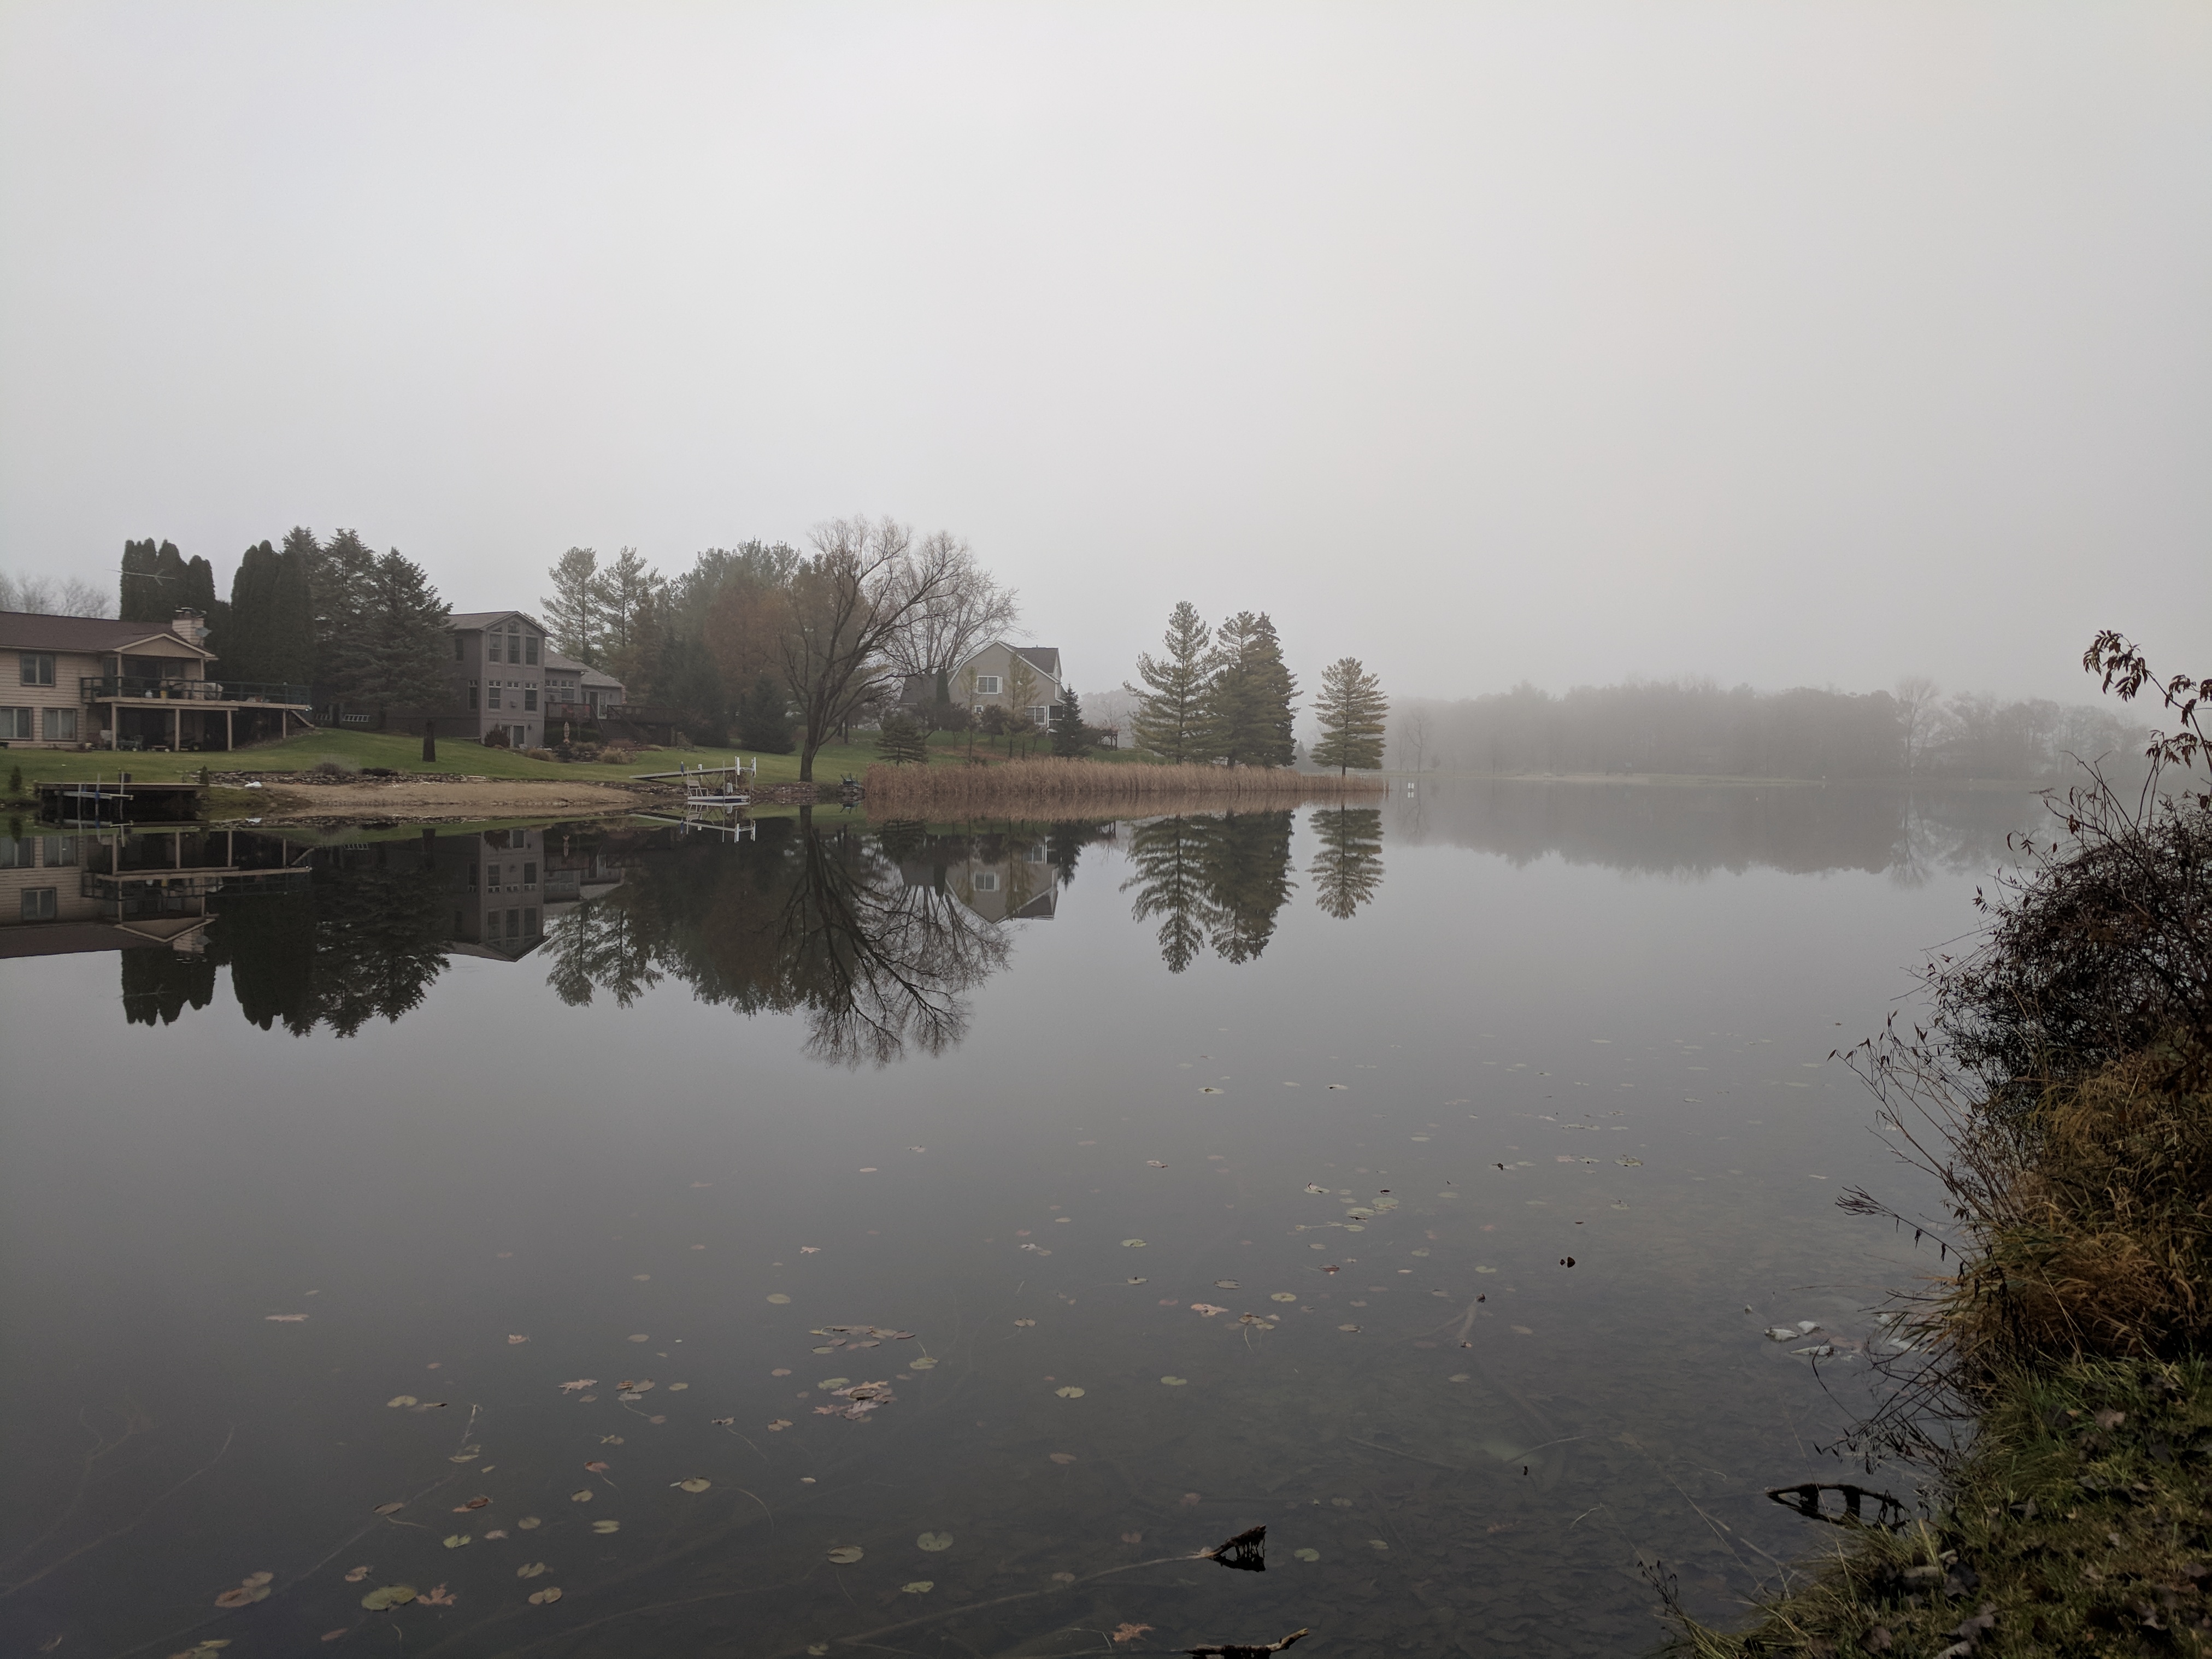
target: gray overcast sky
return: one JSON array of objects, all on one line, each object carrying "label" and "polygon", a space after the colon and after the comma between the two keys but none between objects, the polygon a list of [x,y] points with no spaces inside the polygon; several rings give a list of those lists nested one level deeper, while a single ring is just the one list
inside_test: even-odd
[{"label": "gray overcast sky", "polygon": [[633,544],[666,570],[698,550],[861,511],[958,531],[1023,594],[1033,637],[1064,647],[1079,689],[1121,680],[1175,602],[1272,610],[1302,677],[1348,652],[1421,695],[1673,674],[1865,689],[1917,670],[1953,686],[2087,697],[2075,660],[2098,624],[2136,632],[2166,669],[2212,665],[2212,7],[2080,4],[861,5],[5,3],[0,6],[0,568],[56,575],[111,572],[125,537],[167,537],[228,574],[249,541],[347,525],[422,562],[457,609],[535,602],[563,547]]}]

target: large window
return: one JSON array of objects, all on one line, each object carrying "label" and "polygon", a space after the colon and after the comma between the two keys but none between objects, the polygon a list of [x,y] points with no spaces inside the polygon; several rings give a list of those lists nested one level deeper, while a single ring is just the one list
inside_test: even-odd
[{"label": "large window", "polygon": [[21,653],[20,664],[21,684],[31,686],[52,686],[55,682],[55,657],[52,653]]},{"label": "large window", "polygon": [[538,878],[538,867],[535,861],[526,861],[523,866],[523,884],[526,888],[536,886]]},{"label": "large window", "polygon": [[35,840],[32,838],[0,836],[0,869],[35,867]]},{"label": "large window", "polygon": [[995,675],[978,675],[976,678],[976,690],[979,695],[992,696],[1000,695],[1003,689],[1001,678]]},{"label": "large window", "polygon": [[537,665],[539,661],[539,638],[533,635],[524,635],[525,662],[530,665]]},{"label": "large window", "polygon": [[43,838],[45,842],[43,855],[44,866],[51,868],[76,866],[78,863],[78,838],[75,836],[48,836]]},{"label": "large window", "polygon": [[0,707],[0,740],[31,740],[35,738],[36,722],[36,711],[27,708],[9,708]]},{"label": "large window", "polygon": [[21,894],[21,920],[27,921],[54,920],[58,915],[58,888],[25,889]]},{"label": "large window", "polygon": [[999,890],[1000,879],[996,872],[984,871],[974,873],[972,884],[973,890],[979,892],[995,892]]},{"label": "large window", "polygon": [[520,662],[519,635],[510,627],[506,635],[506,661],[511,664],[517,664]]},{"label": "large window", "polygon": [[501,690],[497,684],[494,683],[488,690],[488,707],[492,709],[499,709],[502,707]]},{"label": "large window", "polygon": [[1031,722],[1041,728],[1048,726],[1050,709],[1048,705],[1030,706],[1028,712]]},{"label": "large window", "polygon": [[41,710],[41,738],[46,741],[75,742],[77,738],[77,709],[71,708],[48,708]]},{"label": "large window", "polygon": [[523,708],[526,712],[536,712],[538,705],[538,694],[536,688],[525,688]]}]

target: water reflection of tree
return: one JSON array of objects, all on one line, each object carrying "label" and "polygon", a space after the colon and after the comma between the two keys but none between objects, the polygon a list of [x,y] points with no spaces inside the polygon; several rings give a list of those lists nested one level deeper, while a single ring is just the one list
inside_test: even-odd
[{"label": "water reflection of tree", "polygon": [[297,1036],[325,1024],[338,1036],[349,1036],[375,1017],[394,1021],[420,1005],[446,963],[448,929],[443,881],[434,867],[392,842],[319,851],[308,888],[276,894],[249,894],[223,902],[207,934],[210,965],[228,964],[242,1013],[264,1030],[279,1022]]},{"label": "water reflection of tree", "polygon": [[1005,964],[1009,947],[1003,932],[933,885],[908,884],[880,846],[851,830],[818,830],[809,822],[772,820],[761,823],[760,840],[732,847],[695,842],[633,868],[622,887],[556,920],[546,938],[555,966],[548,981],[567,1003],[584,1004],[603,989],[625,1006],[664,976],[689,985],[696,997],[748,1012],[805,1011],[810,1024],[808,1053],[836,1064],[889,1063],[912,1049],[938,1054],[963,1036],[969,1016],[965,994]]},{"label": "water reflection of tree", "polygon": [[162,946],[124,950],[121,960],[121,994],[128,1023],[152,1025],[173,1024],[188,1006],[196,1010],[207,1007],[214,997],[217,965],[203,953],[185,953]]},{"label": "water reflection of tree", "polygon": [[1130,860],[1137,872],[1123,884],[1123,890],[1136,890],[1133,920],[1160,919],[1159,939],[1163,958],[1171,972],[1183,972],[1205,944],[1226,960],[1241,963],[1258,957],[1272,937],[1277,914],[1297,884],[1289,872],[1291,813],[1285,811],[1163,818],[1137,826],[1130,836]]},{"label": "water reflection of tree", "polygon": [[1382,873],[1382,814],[1378,808],[1318,808],[1311,814],[1310,825],[1321,845],[1308,872],[1316,880],[1317,901],[1324,913],[1339,919],[1348,919],[1373,897],[1381,884]]}]

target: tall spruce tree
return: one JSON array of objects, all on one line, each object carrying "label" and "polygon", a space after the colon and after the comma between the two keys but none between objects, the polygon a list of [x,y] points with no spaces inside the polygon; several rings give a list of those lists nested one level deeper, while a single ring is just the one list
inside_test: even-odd
[{"label": "tall spruce tree", "polygon": [[1211,752],[1232,765],[1288,766],[1296,759],[1293,710],[1297,685],[1283,660],[1279,637],[1267,614],[1245,611],[1224,623],[1215,641],[1221,663],[1209,686],[1206,700]]},{"label": "tall spruce tree", "polygon": [[788,754],[793,750],[793,736],[788,710],[788,695],[780,683],[766,673],[759,675],[740,701],[738,708],[738,741],[742,747],[765,753]]},{"label": "tall spruce tree", "polygon": [[1176,604],[1168,622],[1163,657],[1139,656],[1138,669],[1146,688],[1127,687],[1140,700],[1132,722],[1133,740],[1137,749],[1176,763],[1208,759],[1213,754],[1207,712],[1209,687],[1215,666],[1212,633],[1188,601]]},{"label": "tall spruce tree", "polygon": [[377,556],[355,530],[341,529],[320,550],[310,570],[317,684],[339,701],[377,698],[374,652],[368,637],[368,614],[371,605]]},{"label": "tall spruce tree", "polygon": [[1064,758],[1079,758],[1088,754],[1091,748],[1089,736],[1084,726],[1079,702],[1074,688],[1065,687],[1054,715],[1051,746],[1053,755]]},{"label": "tall spruce tree", "polygon": [[404,708],[434,707],[445,699],[445,665],[451,653],[446,623],[451,612],[422,569],[393,549],[373,562],[365,575],[357,611],[359,625],[344,663],[352,697]]},{"label": "tall spruce tree", "polygon": [[270,681],[306,687],[319,680],[314,580],[321,558],[321,547],[310,530],[296,526],[286,537],[277,557],[266,614],[260,660],[264,677]]},{"label": "tall spruce tree", "polygon": [[591,666],[599,666],[604,641],[597,554],[592,548],[571,546],[547,572],[554,591],[539,600],[546,625],[558,652]]},{"label": "tall spruce tree", "polygon": [[222,677],[233,681],[270,682],[285,678],[271,671],[270,648],[280,556],[267,540],[246,550],[234,574],[228,623],[217,649]]},{"label": "tall spruce tree", "polygon": [[1340,775],[1350,769],[1373,769],[1382,765],[1389,705],[1381,690],[1377,677],[1365,672],[1359,659],[1346,656],[1324,669],[1316,712],[1322,734],[1311,754],[1316,766],[1339,765]]},{"label": "tall spruce tree", "polygon": [[[173,543],[148,539],[142,542],[125,541],[118,594],[121,621],[165,623],[173,621],[178,607],[192,602],[185,597],[187,576],[186,562]],[[209,598],[213,598],[210,576]]]}]

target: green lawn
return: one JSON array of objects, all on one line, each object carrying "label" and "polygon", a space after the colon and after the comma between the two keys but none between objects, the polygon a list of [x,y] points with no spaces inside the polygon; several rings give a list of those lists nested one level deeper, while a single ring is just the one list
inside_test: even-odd
[{"label": "green lawn", "polygon": [[[0,781],[20,766],[26,795],[39,781],[112,777],[121,769],[146,782],[181,781],[197,774],[204,764],[212,769],[266,772],[307,769],[328,759],[356,769],[379,765],[407,773],[534,779],[623,780],[643,773],[674,770],[679,764],[726,763],[736,751],[732,748],[644,750],[625,765],[543,762],[511,750],[486,747],[469,740],[441,739],[436,763],[422,762],[420,736],[329,730],[297,735],[282,741],[222,753],[132,753],[23,748],[0,752]],[[815,780],[833,784],[846,773],[859,776],[878,758],[872,741],[824,747],[816,757]],[[966,734],[939,732],[931,737],[932,764],[961,764],[969,751]],[[797,755],[758,757],[762,785],[797,781],[799,763]],[[1003,757],[1005,744],[977,737],[975,752]],[[1127,763],[1138,758],[1127,751],[1100,750],[1095,758]],[[1016,740],[1015,750],[1048,755],[1048,744]]]}]

